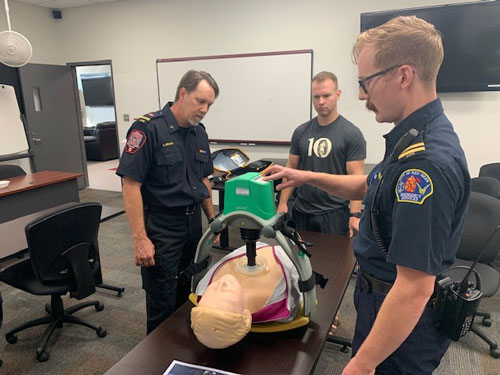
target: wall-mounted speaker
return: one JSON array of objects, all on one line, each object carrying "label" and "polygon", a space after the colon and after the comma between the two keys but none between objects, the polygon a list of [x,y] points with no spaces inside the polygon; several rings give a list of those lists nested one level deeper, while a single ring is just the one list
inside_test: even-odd
[{"label": "wall-mounted speaker", "polygon": [[52,14],[54,19],[62,19],[62,11],[60,10],[52,10]]}]

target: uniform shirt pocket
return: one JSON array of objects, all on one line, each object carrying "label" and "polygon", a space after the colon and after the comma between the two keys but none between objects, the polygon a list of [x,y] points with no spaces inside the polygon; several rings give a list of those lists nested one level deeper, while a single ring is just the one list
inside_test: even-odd
[{"label": "uniform shirt pocket", "polygon": [[209,164],[209,155],[205,153],[195,152],[196,167],[197,171],[196,171],[198,178],[199,176],[200,181],[206,176],[212,173],[213,171]]},{"label": "uniform shirt pocket", "polygon": [[182,156],[179,151],[172,147],[168,148],[162,148],[156,152],[154,157],[155,161],[155,168],[153,172],[153,176],[157,184],[165,184],[169,185],[181,183],[182,178],[185,174],[185,165]]}]

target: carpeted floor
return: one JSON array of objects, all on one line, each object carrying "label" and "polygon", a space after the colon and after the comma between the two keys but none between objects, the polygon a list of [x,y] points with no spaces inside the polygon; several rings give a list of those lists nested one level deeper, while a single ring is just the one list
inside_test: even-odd
[{"label": "carpeted floor", "polygon": [[[125,215],[121,215],[101,224],[99,236],[100,252],[104,282],[113,285],[125,287],[125,292],[122,297],[117,297],[114,293],[101,289],[89,299],[99,299],[105,306],[103,311],[97,312],[91,307],[76,314],[100,325],[107,329],[108,335],[104,338],[100,338],[92,331],[80,326],[66,325],[55,333],[48,345],[50,360],[44,363],[37,362],[35,352],[38,341],[46,327],[36,327],[20,333],[16,344],[12,345],[1,339],[0,344],[0,357],[4,363],[0,370],[0,374],[72,374],[102,374],[134,347],[145,335],[145,305],[139,270],[132,262],[132,240]],[[500,361],[489,356],[486,344],[473,334],[469,334],[458,343],[453,343],[435,374],[440,375],[458,374],[462,375],[495,375],[499,373]],[[0,288],[4,299],[4,323],[0,331],[2,337],[6,331],[23,322],[45,315],[44,304],[50,300],[46,297],[34,296],[2,284]],[[349,359],[350,354],[342,353],[339,346],[327,343],[316,367],[314,375],[339,374]],[[352,302],[353,285],[350,285],[340,310],[340,324],[337,335],[347,337],[352,337],[355,313]],[[118,207],[123,207],[121,193],[87,189],[80,193],[81,201],[97,201],[103,204]],[[481,302],[483,308],[491,312],[493,325],[484,330],[496,340],[500,340],[500,292],[495,297]],[[64,302],[67,307],[78,302],[65,297]]]}]

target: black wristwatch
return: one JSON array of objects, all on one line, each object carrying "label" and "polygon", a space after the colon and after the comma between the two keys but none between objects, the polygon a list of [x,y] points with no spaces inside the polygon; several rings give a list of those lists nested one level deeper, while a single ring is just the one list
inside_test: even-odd
[{"label": "black wristwatch", "polygon": [[363,213],[359,212],[356,212],[354,213],[350,213],[349,217],[350,216],[351,217],[361,218],[361,214]]}]

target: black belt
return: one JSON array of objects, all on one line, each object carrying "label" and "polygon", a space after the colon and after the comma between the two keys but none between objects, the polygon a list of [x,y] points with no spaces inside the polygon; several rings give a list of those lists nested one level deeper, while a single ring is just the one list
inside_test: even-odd
[{"label": "black belt", "polygon": [[306,213],[301,211],[294,207],[293,206],[293,210],[298,212],[299,214],[311,216],[318,216],[325,215],[333,213],[335,213],[343,211],[348,211],[350,207],[346,206],[341,206],[327,211],[314,213]]},{"label": "black belt", "polygon": [[145,210],[151,213],[155,213],[172,215],[177,216],[188,216],[193,215],[198,207],[198,205],[179,206],[167,208],[168,207],[151,206],[149,205],[145,207]]},{"label": "black belt", "polygon": [[387,295],[392,287],[393,284],[385,281],[379,280],[361,271],[358,274],[359,283],[361,291],[371,292],[383,295]]}]

